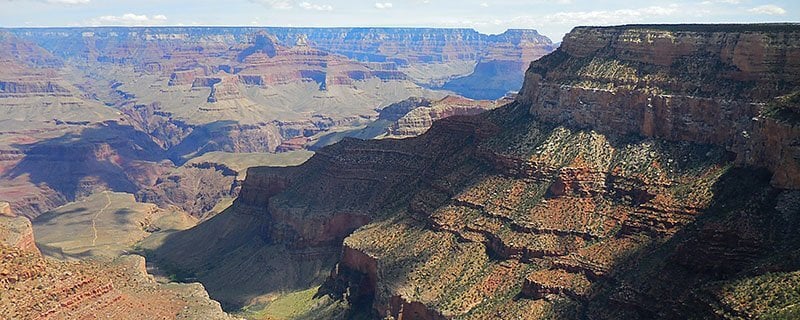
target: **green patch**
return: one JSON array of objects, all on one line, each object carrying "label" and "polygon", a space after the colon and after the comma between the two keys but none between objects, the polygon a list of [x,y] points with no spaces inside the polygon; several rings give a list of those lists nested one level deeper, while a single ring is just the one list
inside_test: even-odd
[{"label": "green patch", "polygon": [[720,301],[727,305],[729,309],[734,310],[749,317],[761,317],[765,319],[800,319],[800,273],[796,272],[789,273],[767,273],[759,276],[723,283],[718,293]]},{"label": "green patch", "polygon": [[236,315],[249,319],[331,319],[342,318],[348,312],[348,306],[346,301],[334,300],[327,296],[316,297],[319,287],[317,286],[306,290],[293,292],[281,295],[274,300],[265,304],[253,305],[244,308]]},{"label": "green patch", "polygon": [[794,126],[800,125],[800,91],[796,91],[791,94],[777,98],[771,103],[766,106],[762,112],[762,116],[773,119],[781,123],[785,123]]}]

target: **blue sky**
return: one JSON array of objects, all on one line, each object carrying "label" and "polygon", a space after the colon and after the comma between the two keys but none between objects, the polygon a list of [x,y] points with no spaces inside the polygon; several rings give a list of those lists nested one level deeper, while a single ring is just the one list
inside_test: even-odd
[{"label": "blue sky", "polygon": [[494,0],[387,0],[365,1],[324,0],[114,0],[0,0],[0,27],[32,26],[148,25],[301,26],[390,26],[467,27],[486,33],[499,33],[508,28],[533,28],[557,41],[575,25],[608,25],[630,23],[800,22],[800,1],[742,0],[659,1],[653,2],[606,0]]}]

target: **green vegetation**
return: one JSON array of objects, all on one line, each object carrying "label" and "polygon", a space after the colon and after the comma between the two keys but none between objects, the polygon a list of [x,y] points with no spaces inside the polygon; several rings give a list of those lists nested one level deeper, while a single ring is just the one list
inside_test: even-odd
[{"label": "green vegetation", "polygon": [[243,308],[241,312],[236,315],[250,319],[320,319],[341,318],[349,310],[346,301],[333,300],[327,296],[316,297],[319,287],[313,287],[305,290],[282,294],[275,299],[267,303],[259,305],[254,305]]},{"label": "green vegetation", "polygon": [[789,273],[767,273],[756,277],[748,278],[727,282],[721,285],[721,289],[719,293],[721,301],[737,312],[749,316],[761,315],[765,319],[798,319],[800,315],[800,272],[793,272]]},{"label": "green vegetation", "polygon": [[800,91],[796,91],[788,95],[776,98],[774,101],[766,106],[762,113],[763,116],[771,118],[779,122],[788,124],[792,126],[796,126],[800,125]]}]

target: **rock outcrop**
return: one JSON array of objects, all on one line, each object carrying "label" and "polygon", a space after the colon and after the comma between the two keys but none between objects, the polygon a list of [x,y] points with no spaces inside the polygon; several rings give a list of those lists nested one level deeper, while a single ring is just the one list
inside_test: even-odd
[{"label": "rock outcrop", "polygon": [[4,293],[0,299],[0,315],[12,319],[30,319],[34,318],[53,319],[95,317],[99,315],[108,315],[119,319],[170,318],[234,319],[222,311],[218,303],[210,299],[201,284],[159,284],[146,273],[144,259],[139,256],[126,256],[105,264],[97,262],[63,262],[44,259],[35,254],[0,244],[0,252],[4,258],[0,264],[0,286]]},{"label": "rock outcrop", "polygon": [[5,202],[0,202],[0,246],[12,247],[28,253],[32,253],[38,255],[41,253],[35,243],[33,230],[31,222],[27,218],[15,216],[9,203]]}]

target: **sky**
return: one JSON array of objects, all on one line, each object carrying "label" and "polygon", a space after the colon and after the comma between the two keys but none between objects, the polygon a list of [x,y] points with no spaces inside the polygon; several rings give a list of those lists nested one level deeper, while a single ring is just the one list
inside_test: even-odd
[{"label": "sky", "polygon": [[611,25],[633,23],[741,23],[764,22],[800,22],[800,0],[708,0],[688,1],[574,0],[387,0],[368,1],[336,0],[91,0],[0,0],[0,26],[5,27],[159,25],[248,26],[316,26],[321,27],[344,26],[379,26],[472,28],[484,33],[497,34],[509,28],[533,28],[557,42],[575,25]]}]

